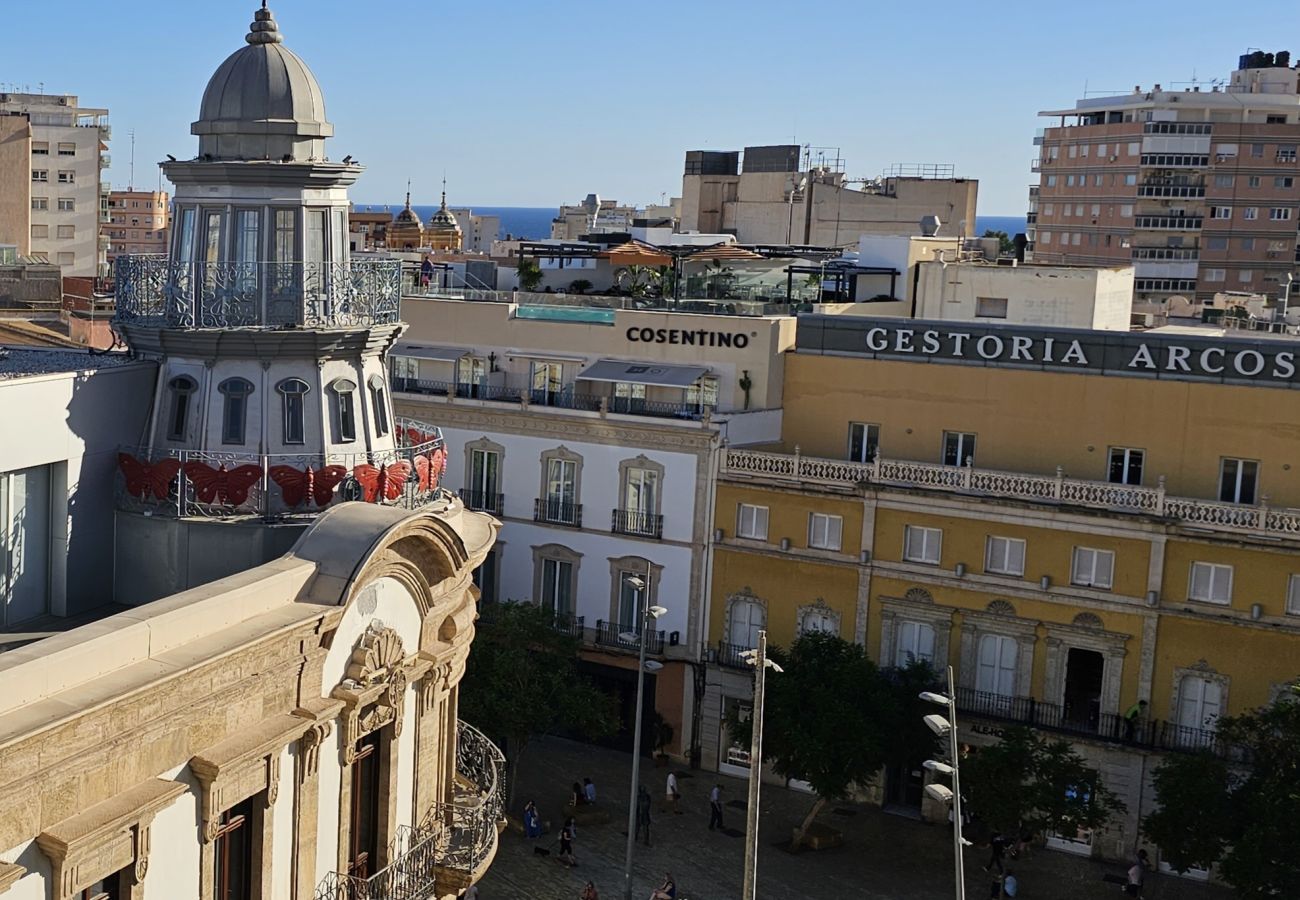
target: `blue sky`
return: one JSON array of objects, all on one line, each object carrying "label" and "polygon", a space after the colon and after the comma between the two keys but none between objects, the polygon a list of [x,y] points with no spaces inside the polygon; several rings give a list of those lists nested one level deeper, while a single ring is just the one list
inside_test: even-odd
[{"label": "blue sky", "polygon": [[[840,148],[852,177],[874,176],[896,161],[954,163],[959,174],[979,178],[981,215],[1023,213],[1038,110],[1068,106],[1085,90],[1114,90],[1225,77],[1247,47],[1300,52],[1300,2],[1261,0],[1237,4],[1189,0],[1175,6],[1103,0],[1085,7],[1053,3],[956,4],[796,3],[656,0],[651,3],[280,0],[271,4],[290,47],[307,61],[322,84],[336,136],[329,144],[332,158],[352,154],[369,168],[351,194],[361,203],[400,201],[409,176],[417,203],[435,203],[444,169],[453,205],[552,206],[580,200],[588,192],[641,204],[679,193],[684,151],[792,142]],[[127,185],[131,129],[136,133],[135,185],[155,186],[157,159],[192,156],[197,143],[188,130],[208,78],[224,57],[240,47],[256,4],[253,0],[46,0],[36,3],[2,0],[0,83],[79,95],[83,103],[112,110],[112,183]],[[26,40],[37,29],[59,28],[59,42]]]}]

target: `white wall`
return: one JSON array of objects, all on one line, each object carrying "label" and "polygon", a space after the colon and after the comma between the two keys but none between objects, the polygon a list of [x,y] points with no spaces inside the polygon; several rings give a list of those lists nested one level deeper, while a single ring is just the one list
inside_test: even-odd
[{"label": "white wall", "polygon": [[47,900],[52,883],[50,861],[32,840],[0,854],[0,860],[17,864],[23,866],[27,873],[4,894],[5,900]]},{"label": "white wall", "polygon": [[283,749],[280,755],[280,782],[274,807],[267,815],[272,820],[273,838],[271,867],[272,881],[272,900],[290,900],[292,893],[292,864],[294,837],[294,798],[295,758],[293,745]]},{"label": "white wall", "polygon": [[388,577],[374,582],[370,589],[374,590],[375,605],[373,611],[368,614],[360,609],[365,603],[356,602],[349,604],[339,625],[323,666],[321,696],[329,697],[332,688],[343,680],[349,660],[358,640],[372,622],[378,621],[395,630],[400,637],[406,654],[414,652],[419,646],[421,619],[416,603],[404,586],[394,578]]},{"label": "white wall", "polygon": [[319,750],[318,786],[319,792],[315,874],[312,883],[317,884],[329,874],[338,868],[339,832],[339,801],[342,777],[340,758],[342,735],[341,728],[335,727],[322,743]]},{"label": "white wall", "polygon": [[[145,896],[193,896],[200,881],[200,796],[198,783],[186,765],[160,774],[158,777],[188,784],[191,790],[183,794],[156,815],[151,826],[149,863],[144,884]],[[280,792],[282,796],[287,793],[292,798],[292,790]]]}]

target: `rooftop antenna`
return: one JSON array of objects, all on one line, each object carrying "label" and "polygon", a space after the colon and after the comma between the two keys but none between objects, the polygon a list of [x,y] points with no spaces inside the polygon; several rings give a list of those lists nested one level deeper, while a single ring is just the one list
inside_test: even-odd
[{"label": "rooftop antenna", "polygon": [[128,191],[133,191],[134,173],[135,141],[135,136],[133,128],[130,132],[131,145],[130,148],[130,165],[129,172]]}]

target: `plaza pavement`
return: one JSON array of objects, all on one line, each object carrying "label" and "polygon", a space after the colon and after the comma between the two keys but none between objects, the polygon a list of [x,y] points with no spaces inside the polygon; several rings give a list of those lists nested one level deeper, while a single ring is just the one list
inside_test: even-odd
[{"label": "plaza pavement", "polygon": [[[602,900],[620,900],[622,893],[630,755],[549,737],[531,744],[520,766],[515,806],[533,798],[551,829],[538,843],[552,852],[540,857],[514,828],[504,832],[494,864],[480,885],[480,900],[577,900],[587,878],[595,882]],[[835,804],[819,819],[843,831],[844,846],[831,850],[791,854],[778,846],[812,806],[812,796],[766,783],[762,786],[758,898],[771,900],[952,900],[953,888],[952,839],[947,829],[853,804]],[[680,900],[735,900],[740,897],[744,854],[745,781],[679,769],[682,815],[660,811],[667,771],[644,759],[641,779],[654,799],[651,849],[638,843],[634,861],[633,900],[646,900],[667,869],[675,875]],[[1036,847],[1029,858],[1013,861],[1023,900],[1088,900],[1123,897],[1119,887],[1101,881],[1105,873],[1121,874],[1123,865],[1102,863]],[[590,776],[598,787],[598,805],[611,813],[608,824],[580,825],[575,846],[579,867],[570,869],[556,862],[557,840],[571,784]],[[1229,900],[1230,891],[1178,878],[1150,874],[1145,894],[1146,900]],[[989,897],[989,878],[980,868],[987,859],[987,848],[970,847],[966,855],[967,898],[979,900]],[[715,780],[723,786],[725,833],[708,832],[708,791]]]}]

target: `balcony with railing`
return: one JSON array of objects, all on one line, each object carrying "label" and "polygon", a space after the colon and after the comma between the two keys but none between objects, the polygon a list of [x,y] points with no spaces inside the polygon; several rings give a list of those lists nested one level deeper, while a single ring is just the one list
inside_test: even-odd
[{"label": "balcony with railing", "polygon": [[469,489],[460,489],[459,496],[466,507],[472,510],[487,512],[495,516],[500,517],[503,511],[504,498],[503,494]]},{"label": "balcony with railing", "polygon": [[[623,650],[635,653],[639,652],[641,637],[633,628],[625,628],[617,623],[598,619],[594,635],[596,645]],[[647,653],[653,655],[663,655],[666,636],[665,631],[649,630],[645,636]]]},{"label": "balcony with railing", "polygon": [[577,528],[582,528],[582,504],[555,498],[536,498],[534,512],[534,521]]},{"label": "balcony with railing", "polygon": [[1239,534],[1248,533],[1277,538],[1300,538],[1300,509],[1294,509],[1168,496],[1162,475],[1154,488],[1067,477],[1059,466],[1055,476],[912,461],[878,458],[868,463],[739,449],[728,449],[721,460],[723,476],[745,476],[784,482],[824,484],[852,488],[865,483],[959,494],[1160,517],[1188,527]]},{"label": "balcony with railing", "polygon": [[394,375],[391,379],[393,390],[431,397],[459,398],[502,403],[519,404],[598,413],[607,413],[694,422],[713,412],[712,407],[693,403],[656,401],[575,391],[571,385],[556,389],[534,389],[523,386],[493,385],[404,377]]},{"label": "balcony with railing", "polygon": [[171,517],[206,517],[257,516],[269,521],[316,514],[335,503],[355,500],[416,509],[437,500],[443,494],[439,484],[446,445],[438,427],[398,417],[395,446],[392,450],[318,454],[270,454],[140,447],[119,449],[116,491],[118,509]]},{"label": "balcony with railing", "polygon": [[716,653],[716,658],[718,665],[727,668],[746,670],[752,671],[753,667],[744,659],[743,654],[753,649],[747,646],[735,644],[719,640]]},{"label": "balcony with railing", "polygon": [[611,531],[618,534],[648,537],[661,540],[663,529],[663,515],[650,513],[639,510],[623,509],[613,509],[612,514]]},{"label": "balcony with railing", "polygon": [[1200,230],[1203,224],[1203,216],[1162,216],[1140,215],[1134,218],[1134,227],[1139,230],[1177,231]]},{"label": "balcony with railing", "polygon": [[565,612],[555,611],[552,626],[558,632],[580,639],[584,637],[585,617]]},{"label": "balcony with railing", "polygon": [[401,264],[398,260],[372,259],[343,262],[182,262],[160,255],[123,255],[115,259],[117,313],[114,321],[124,324],[176,328],[234,328],[337,327],[394,324],[399,321]]},{"label": "balcony with railing", "polygon": [[368,877],[332,872],[316,888],[314,900],[420,900],[459,893],[482,878],[497,851],[500,830],[504,823],[505,758],[499,749],[478,730],[464,722],[458,722],[455,778],[450,801],[435,803],[415,827],[400,826],[388,846],[384,867]]},{"label": "balcony with railing", "polygon": [[1137,196],[1141,198],[1183,198],[1192,199],[1205,197],[1206,190],[1204,185],[1173,184],[1149,183],[1138,185]]}]

